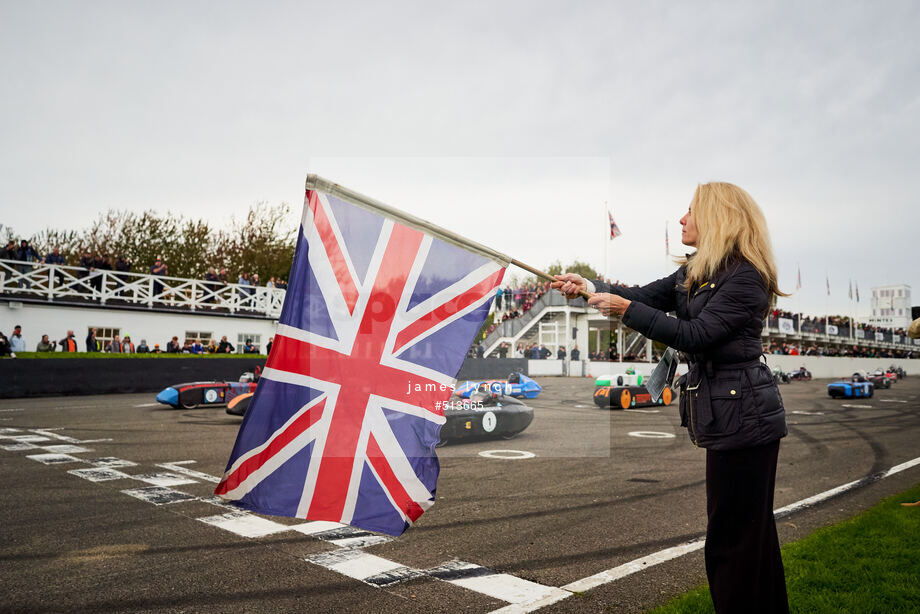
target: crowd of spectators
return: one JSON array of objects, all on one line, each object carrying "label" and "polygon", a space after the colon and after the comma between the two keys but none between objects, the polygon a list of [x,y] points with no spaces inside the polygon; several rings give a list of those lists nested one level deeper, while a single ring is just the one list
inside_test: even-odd
[{"label": "crowd of spectators", "polygon": [[[144,338],[136,345],[128,333],[123,336],[115,335],[104,343],[97,336],[97,328],[91,328],[84,341],[85,353],[138,354],[227,354],[236,352],[236,347],[229,342],[225,334],[219,342],[212,339],[207,343],[198,338],[187,338],[181,345],[178,336],[174,336],[165,345],[165,350],[158,343],[150,347]],[[80,351],[73,330],[68,330],[66,336],[58,341],[52,341],[47,334],[42,335],[33,352],[53,352],[58,351],[75,353]],[[8,338],[0,331],[0,356],[15,356],[19,352],[30,352],[20,324],[16,325]],[[239,352],[246,354],[262,354],[251,339],[246,339]],[[264,351],[266,355],[270,352],[274,338],[269,338]]]},{"label": "crowd of spectators", "polygon": [[[832,315],[825,317],[813,317],[778,309],[774,309],[768,317],[768,326],[772,328],[778,328],[780,318],[792,320],[795,330],[811,334],[825,334],[827,324],[837,327],[839,336],[850,336],[850,328],[852,320],[849,316],[837,315]],[[873,340],[876,332],[888,335],[899,335],[903,339],[908,334],[904,328],[888,328],[862,323],[857,323],[856,330],[862,330],[865,334],[865,338]]]},{"label": "crowd of spectators", "polygon": [[810,345],[806,346],[798,344],[781,342],[774,340],[764,346],[764,353],[776,355],[791,355],[845,357],[876,358],[898,358],[913,359],[917,354],[912,350],[908,350],[864,347],[857,345],[839,347]]}]

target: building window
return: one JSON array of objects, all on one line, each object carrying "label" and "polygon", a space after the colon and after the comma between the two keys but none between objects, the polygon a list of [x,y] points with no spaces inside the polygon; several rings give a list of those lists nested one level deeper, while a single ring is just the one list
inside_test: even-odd
[{"label": "building window", "polygon": [[191,342],[194,343],[198,339],[202,346],[206,347],[212,342],[213,333],[204,331],[185,331],[185,343]]},{"label": "building window", "polygon": [[88,336],[92,328],[95,328],[97,332],[96,337],[100,344],[102,349],[104,350],[106,346],[113,340],[116,335],[120,335],[120,328],[102,327],[88,327],[87,335]]},{"label": "building window", "polygon": [[246,341],[250,340],[256,349],[256,353],[262,353],[261,340],[261,335],[253,333],[238,333],[238,342],[236,345],[236,353],[243,353],[244,351]]}]

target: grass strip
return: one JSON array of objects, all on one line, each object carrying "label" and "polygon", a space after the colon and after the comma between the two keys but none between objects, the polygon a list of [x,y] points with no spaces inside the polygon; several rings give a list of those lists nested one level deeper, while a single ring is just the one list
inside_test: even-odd
[{"label": "grass strip", "polygon": [[[877,614],[920,612],[920,507],[905,507],[900,503],[920,501],[920,484],[902,493],[889,497],[865,512],[843,522],[819,529],[804,539],[786,544],[782,549],[791,612],[798,612],[838,614],[844,612]],[[708,586],[704,585],[687,593],[654,610],[649,614],[702,614],[714,612]]]}]

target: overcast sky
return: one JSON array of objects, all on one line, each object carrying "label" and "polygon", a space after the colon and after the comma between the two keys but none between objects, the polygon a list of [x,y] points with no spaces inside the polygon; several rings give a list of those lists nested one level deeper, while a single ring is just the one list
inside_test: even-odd
[{"label": "overcast sky", "polygon": [[[848,279],[858,282],[865,315],[872,285],[907,283],[914,288],[913,304],[920,304],[917,239],[920,222],[920,5],[916,1],[856,2],[323,2],[3,2],[0,18],[0,222],[27,236],[45,227],[82,227],[107,208],[156,209],[216,220],[243,213],[257,201],[302,203],[304,177],[311,171],[459,232],[538,267],[578,258],[604,268],[606,201],[624,234],[609,244],[609,275],[641,284],[672,271],[664,252],[664,223],[669,222],[672,252],[680,251],[678,221],[699,181],[724,180],[739,184],[752,194],[768,216],[783,289],[794,290],[797,267],[801,267],[804,289],[780,306],[815,313],[846,313]],[[828,274],[832,295],[826,300],[824,275]]]}]

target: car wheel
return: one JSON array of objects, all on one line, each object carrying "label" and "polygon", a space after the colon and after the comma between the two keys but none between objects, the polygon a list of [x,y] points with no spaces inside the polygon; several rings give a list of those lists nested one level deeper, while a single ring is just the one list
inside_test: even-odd
[{"label": "car wheel", "polygon": [[198,407],[198,403],[192,402],[181,402],[180,400],[180,406],[184,409],[194,409]]},{"label": "car wheel", "polygon": [[509,434],[504,434],[500,436],[501,439],[506,440],[510,440],[514,438],[519,434],[517,433],[511,433]]}]

